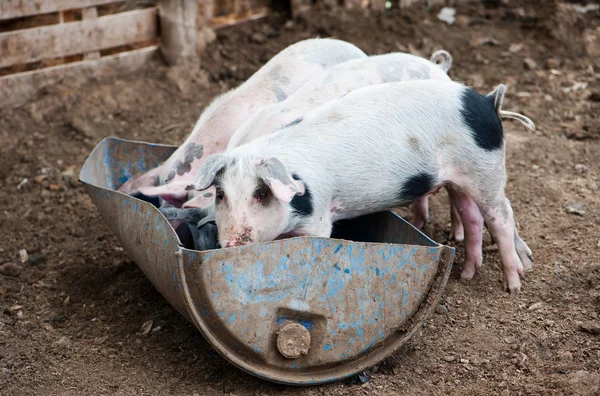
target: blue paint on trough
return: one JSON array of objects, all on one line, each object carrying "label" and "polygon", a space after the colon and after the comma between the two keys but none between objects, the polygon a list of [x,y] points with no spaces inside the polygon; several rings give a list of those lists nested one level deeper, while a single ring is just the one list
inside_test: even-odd
[{"label": "blue paint on trough", "polygon": [[[383,212],[337,223],[332,238],[295,238],[242,247],[201,252],[187,249],[159,211],[151,203],[114,191],[131,177],[158,165],[173,153],[174,147],[131,142],[107,137],[92,151],[80,174],[80,179],[108,225],[117,236],[128,253],[165,298],[183,315],[194,324],[213,347],[234,365],[256,376],[280,383],[308,385],[339,380],[375,364],[398,348],[415,333],[435,307],[448,278],[454,251],[431,240],[392,212]],[[277,330],[289,321],[300,323],[312,336],[308,354],[297,359],[285,359],[276,349]]]}]

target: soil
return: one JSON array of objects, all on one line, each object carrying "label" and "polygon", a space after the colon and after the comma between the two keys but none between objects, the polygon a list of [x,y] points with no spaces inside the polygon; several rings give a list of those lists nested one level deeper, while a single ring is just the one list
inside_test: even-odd
[{"label": "soil", "polygon": [[[562,3],[511,1],[458,5],[456,22],[450,26],[436,18],[440,6],[427,9],[420,3],[410,8],[384,12],[331,10],[321,7],[292,22],[279,15],[217,31],[217,39],[207,47],[201,70],[169,69],[158,58],[138,73],[77,85],[65,83],[46,89],[21,108],[0,111],[0,217],[2,233],[0,252],[0,395],[142,394],[147,395],[257,395],[522,394],[535,395],[598,394],[600,383],[600,128],[600,12],[580,14]],[[371,371],[371,379],[364,384],[348,381],[308,388],[287,387],[259,380],[230,365],[209,346],[196,329],[167,303],[120,247],[75,176],[93,147],[105,136],[172,144],[182,143],[202,111],[216,94],[241,83],[277,52],[296,41],[315,36],[334,36],[354,43],[370,54],[406,50],[428,57],[435,49],[447,49],[456,60],[449,75],[487,94],[499,83],[509,84],[504,109],[522,112],[536,121],[537,130],[531,133],[516,122],[506,120],[508,191],[521,234],[535,253],[535,266],[517,297],[503,292],[497,250],[486,233],[484,244],[484,268],[473,281],[458,280],[465,249],[458,243],[455,265],[437,313],[427,320],[422,330],[406,345]],[[424,231],[439,242],[447,242],[449,217],[446,195],[442,192],[432,199],[432,219]],[[29,255],[23,264],[19,252],[24,248]]]}]

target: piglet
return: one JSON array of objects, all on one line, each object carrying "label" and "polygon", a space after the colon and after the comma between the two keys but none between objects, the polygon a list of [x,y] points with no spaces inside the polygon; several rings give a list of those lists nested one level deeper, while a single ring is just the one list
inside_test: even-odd
[{"label": "piglet", "polygon": [[[315,78],[308,82],[295,93],[282,102],[268,106],[259,111],[239,128],[229,141],[228,150],[251,141],[260,136],[270,133],[287,124],[292,123],[305,113],[356,89],[372,85],[394,82],[430,79],[446,81],[450,80],[447,74],[452,65],[452,57],[447,51],[439,50],[434,53],[429,60],[406,53],[394,53],[347,61],[331,68],[320,78]],[[410,222],[421,230],[429,217],[428,197],[422,197],[412,205],[413,216]],[[455,207],[450,203],[452,224],[450,237],[462,242],[464,233],[462,224]],[[183,207],[204,207],[207,201],[197,198],[184,203]]]},{"label": "piglet", "polygon": [[227,150],[249,142],[263,135],[270,133],[283,126],[292,123],[306,113],[330,101],[338,98],[354,90],[368,86],[392,82],[431,79],[446,81],[450,80],[447,73],[452,64],[452,57],[447,51],[441,50],[435,52],[429,60],[413,55],[405,53],[393,53],[352,60],[339,64],[329,69],[319,78],[312,79],[292,95],[282,102],[266,106],[255,114],[238,129],[232,137],[227,146]]},{"label": "piglet", "polygon": [[[220,246],[229,247],[269,241],[279,238],[304,235],[330,237],[333,222],[410,203],[445,186],[464,223],[470,223],[469,216],[474,212],[482,215],[499,248],[505,288],[515,294],[521,288],[520,276],[532,266],[531,251],[517,233],[512,209],[506,197],[505,144],[501,116],[516,118],[530,128],[535,126],[527,117],[501,110],[505,88],[502,84],[486,97],[461,84],[448,81],[425,80],[383,84],[359,89],[314,110],[272,134],[263,136],[224,154],[214,154],[206,160],[191,186],[201,192],[214,185],[216,189],[216,221]],[[466,239],[471,236],[466,228]]]},{"label": "piglet", "polygon": [[161,165],[143,174],[134,176],[119,188],[121,192],[129,194],[141,194],[148,197],[158,197],[178,207],[190,198],[184,187],[191,181],[204,161],[209,155],[223,150],[236,129],[253,114],[265,106],[283,101],[312,78],[317,78],[322,75],[331,67],[351,59],[366,58],[365,54],[354,45],[340,40],[330,39],[309,39],[297,43],[286,48],[274,57],[242,85],[216,98],[206,109],[197,122],[191,134],[181,146]]}]

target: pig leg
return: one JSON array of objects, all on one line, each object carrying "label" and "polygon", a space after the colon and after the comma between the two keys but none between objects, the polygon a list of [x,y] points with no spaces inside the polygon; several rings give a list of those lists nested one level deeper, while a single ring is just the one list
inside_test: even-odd
[{"label": "pig leg", "polygon": [[465,238],[465,232],[463,224],[461,221],[461,218],[457,210],[456,206],[452,203],[452,199],[450,197],[451,221],[451,228],[449,238],[450,240],[454,240],[457,242],[462,242]]},{"label": "pig leg", "polygon": [[514,229],[515,244],[516,250],[526,272],[532,270],[533,266],[533,254],[531,250],[527,245],[520,237],[517,230],[516,225]]},{"label": "pig leg", "polygon": [[429,218],[428,197],[424,196],[415,201],[412,205],[412,213],[413,213],[411,222],[414,227],[420,230],[424,227]]},{"label": "pig leg", "polygon": [[484,224],[483,218],[477,205],[469,196],[449,186],[447,189],[452,205],[452,210],[462,221],[461,228],[464,223],[465,260],[461,274],[461,279],[471,279],[478,271],[482,264],[482,240]]},{"label": "pig leg", "polygon": [[[501,264],[502,264],[504,285],[505,290],[515,294],[519,292],[521,287],[520,276],[524,277],[524,267],[515,245],[516,236],[515,231],[516,229],[512,209],[508,200],[504,197],[504,192],[500,192],[495,200],[485,200],[478,203],[487,225],[498,246]],[[520,250],[524,251],[522,245]]]}]

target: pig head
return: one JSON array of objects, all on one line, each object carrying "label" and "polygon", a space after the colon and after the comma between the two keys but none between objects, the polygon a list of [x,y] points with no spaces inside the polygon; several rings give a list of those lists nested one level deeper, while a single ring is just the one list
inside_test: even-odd
[{"label": "pig head", "polygon": [[306,191],[304,182],[289,172],[284,164],[277,158],[260,158],[238,157],[234,155],[216,154],[209,157],[203,165],[190,188],[202,192],[214,185],[215,191],[215,217],[218,230],[218,238],[221,246],[226,247],[239,246],[257,242],[273,240],[288,231],[291,218],[295,215],[291,203],[296,196],[303,196]]}]

